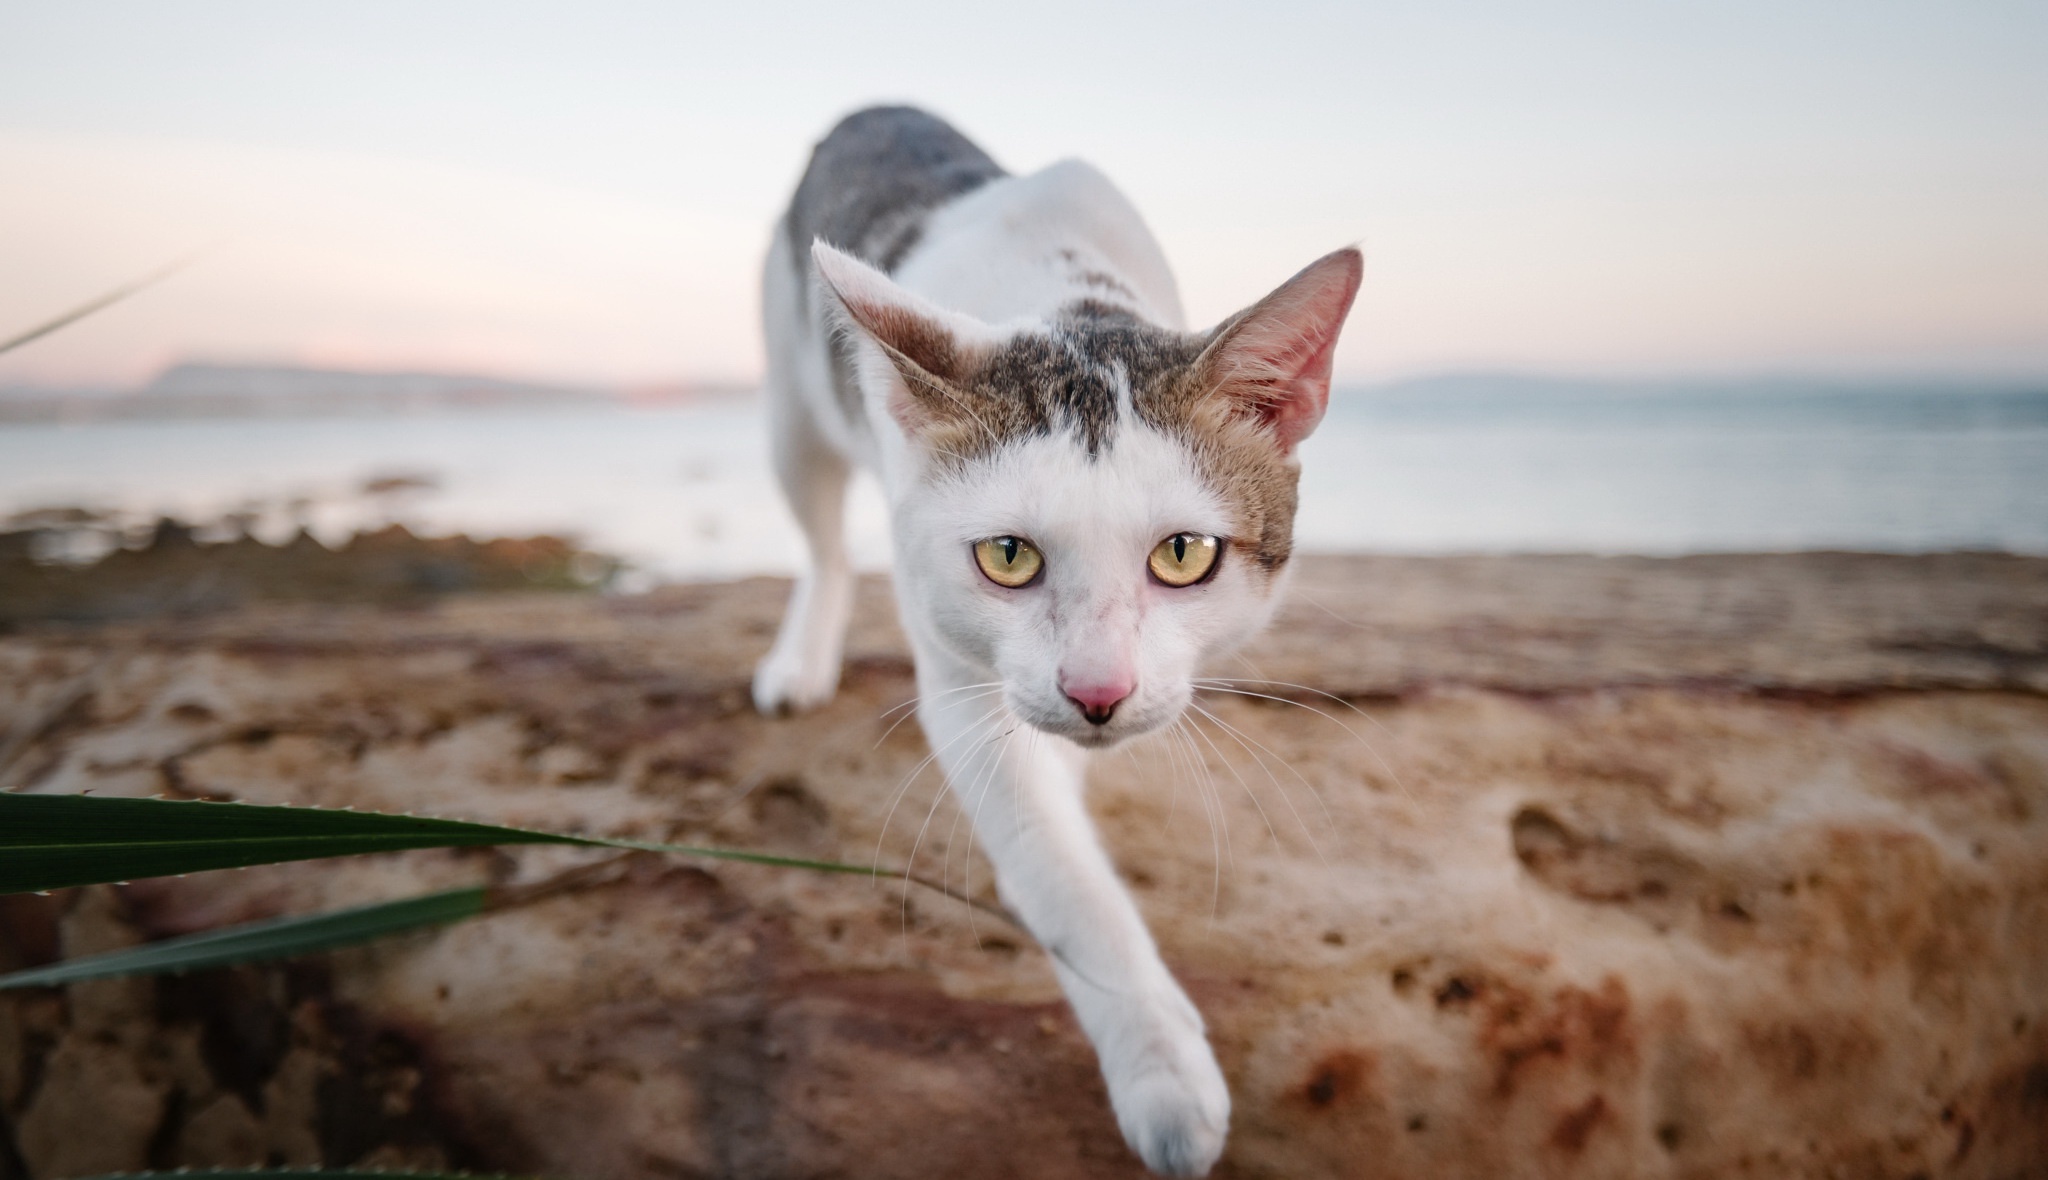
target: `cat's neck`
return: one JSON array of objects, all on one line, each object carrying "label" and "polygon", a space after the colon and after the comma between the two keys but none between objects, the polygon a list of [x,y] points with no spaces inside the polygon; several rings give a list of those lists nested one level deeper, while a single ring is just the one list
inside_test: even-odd
[{"label": "cat's neck", "polygon": [[1128,199],[1101,173],[1085,163],[1069,159],[1028,175],[995,181],[935,212],[893,277],[904,287],[940,305],[996,325],[1046,322],[1083,299],[1117,306],[1163,327],[1185,329],[1185,316],[1165,255]]}]

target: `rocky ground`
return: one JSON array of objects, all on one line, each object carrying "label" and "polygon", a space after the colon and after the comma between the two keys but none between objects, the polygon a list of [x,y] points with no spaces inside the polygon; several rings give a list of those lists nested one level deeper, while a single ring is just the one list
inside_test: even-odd
[{"label": "rocky ground", "polygon": [[[1091,798],[1107,841],[1211,1029],[1237,1105],[1220,1177],[2048,1176],[2048,561],[1981,555],[1902,558],[1818,554],[1690,559],[1307,559],[1295,599],[1267,643],[1218,674],[1270,681],[1203,701],[1214,719],[1100,761]],[[650,858],[620,862],[587,887],[464,925],[302,963],[0,996],[0,1177],[60,1178],[151,1166],[254,1163],[462,1166],[565,1177],[1128,1177],[1143,1174],[1119,1141],[1092,1058],[1030,941],[989,913],[902,883]],[[18,624],[0,639],[0,788],[348,805],[907,865],[986,900],[988,875],[901,712],[911,675],[882,583],[864,585],[845,690],[830,708],[795,721],[755,717],[744,690],[786,588],[760,581],[670,588],[648,596],[470,595],[405,606],[262,603],[174,619]],[[563,849],[362,858],[8,899],[0,907],[0,969],[235,921],[478,881],[538,881],[590,858]]]}]

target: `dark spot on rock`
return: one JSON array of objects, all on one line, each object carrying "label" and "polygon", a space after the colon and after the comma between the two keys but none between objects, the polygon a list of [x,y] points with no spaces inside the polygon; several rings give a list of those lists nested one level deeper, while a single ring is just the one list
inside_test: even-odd
[{"label": "dark spot on rock", "polygon": [[1674,1122],[1663,1122],[1657,1127],[1655,1132],[1657,1140],[1666,1151],[1676,1152],[1682,1144],[1684,1139],[1683,1127]]},{"label": "dark spot on rock", "polygon": [[57,960],[63,950],[58,926],[63,905],[69,898],[26,894],[0,895],[0,967],[9,970],[38,966]]},{"label": "dark spot on rock", "polygon": [[1406,968],[1397,968],[1390,974],[1390,985],[1397,994],[1405,995],[1411,991],[1415,982],[1415,977],[1412,971]]},{"label": "dark spot on rock", "polygon": [[1591,1133],[1606,1116],[1607,1105],[1602,1095],[1595,1094],[1584,1103],[1559,1119],[1550,1137],[1551,1145],[1568,1154],[1576,1155],[1582,1152]]},{"label": "dark spot on rock", "polygon": [[1722,901],[1719,907],[1720,916],[1743,922],[1752,922],[1753,918],[1749,911],[1739,902],[1731,899]]},{"label": "dark spot on rock", "polygon": [[640,775],[638,785],[642,791],[665,794],[684,791],[692,784],[706,780],[730,778],[733,766],[734,742],[713,730],[707,733],[692,733],[688,743],[675,751],[649,760]]},{"label": "dark spot on rock", "polygon": [[1812,1033],[1803,1027],[1781,1024],[1748,1030],[1747,1041],[1756,1060],[1776,1073],[1795,1081],[1809,1081],[1818,1075],[1821,1056],[1820,1048]]},{"label": "dark spot on rock", "polygon": [[1343,934],[1335,930],[1325,932],[1322,936],[1322,941],[1326,944],[1333,946],[1342,946],[1346,943]]},{"label": "dark spot on rock", "polygon": [[[1620,840],[1574,831],[1543,807],[1531,805],[1521,808],[1510,821],[1510,837],[1517,856],[1529,873],[1547,886],[1584,901],[1607,904],[1656,903],[1681,890],[1701,875],[1698,864],[1673,849],[1636,840]],[[1659,930],[1666,924],[1658,915],[1645,914]]]},{"label": "dark spot on rock", "polygon": [[201,1031],[198,1048],[209,1073],[225,1089],[238,1095],[255,1113],[265,1111],[265,1084],[273,1075],[293,1041],[291,999],[284,973],[240,966],[209,975],[174,976],[158,981],[158,1018],[168,1023],[197,1024]]},{"label": "dark spot on rock", "polygon": [[1531,805],[1519,809],[1511,820],[1511,839],[1518,859],[1533,873],[1541,874],[1553,863],[1576,855],[1577,840],[1569,830],[1545,809]]},{"label": "dark spot on rock", "polygon": [[831,815],[825,804],[798,779],[792,777],[774,780],[755,792],[750,804],[750,812],[762,840],[772,847],[813,852],[825,851],[830,841]]},{"label": "dark spot on rock", "polygon": [[1425,1115],[1417,1114],[1410,1117],[1406,1123],[1406,1130],[1412,1133],[1418,1133],[1424,1131],[1428,1125]]},{"label": "dark spot on rock", "polygon": [[1320,1109],[1331,1108],[1355,1096],[1366,1086],[1372,1067],[1371,1059],[1357,1050],[1338,1050],[1327,1055],[1312,1070],[1300,1092],[1304,1100],[1312,1107]]},{"label": "dark spot on rock", "polygon": [[167,716],[174,720],[186,723],[197,724],[212,721],[216,716],[213,710],[202,704],[194,702],[182,702],[167,709]]},{"label": "dark spot on rock", "polygon": [[1465,1004],[1475,998],[1478,992],[1477,986],[1462,976],[1452,976],[1439,986],[1433,997],[1440,1008]]},{"label": "dark spot on rock", "polygon": [[1515,1092],[1521,1072],[1546,1059],[1595,1074],[1633,1062],[1636,1046],[1629,1024],[1630,998],[1620,979],[1609,975],[1595,991],[1569,986],[1559,989],[1546,1005],[1521,989],[1496,981],[1479,996],[1479,1043],[1492,1052],[1496,1062],[1495,1094],[1504,1099]]}]

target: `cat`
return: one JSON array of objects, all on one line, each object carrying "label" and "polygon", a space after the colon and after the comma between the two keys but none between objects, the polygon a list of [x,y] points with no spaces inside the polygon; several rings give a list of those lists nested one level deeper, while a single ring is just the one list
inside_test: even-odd
[{"label": "cat", "polygon": [[914,654],[921,724],[995,869],[998,894],[1050,954],[1060,985],[1096,1051],[1123,1138],[1154,1172],[1205,1175],[1226,1141],[1231,1099],[1198,1012],[1163,964],[1146,925],[1103,851],[1081,800],[1085,755],[1173,723],[1190,701],[1197,664],[1244,643],[1270,619],[1289,566],[1299,467],[1295,449],[1324,415],[1334,347],[1363,275],[1357,249],[1338,249],[1208,332],[1189,332],[1166,258],[1134,208],[1100,171],[1072,159],[1017,177],[938,117],[907,107],[876,107],[847,116],[818,143],[772,240],[763,275],[767,399],[774,466],[809,549],[776,641],[755,672],[753,700],[767,714],[807,709],[829,700],[837,685],[853,584],[841,528],[844,491],[855,464],[878,474],[890,507],[897,603]]}]

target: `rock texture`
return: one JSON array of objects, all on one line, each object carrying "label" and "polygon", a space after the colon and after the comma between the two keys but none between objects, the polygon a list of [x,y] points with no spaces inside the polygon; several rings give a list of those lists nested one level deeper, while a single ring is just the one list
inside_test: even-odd
[{"label": "rock texture", "polygon": [[[1986,555],[1896,558],[1825,554],[1701,559],[1312,559],[1270,642],[1219,675],[1271,679],[1202,702],[1213,717],[1099,762],[1092,798],[1107,841],[1210,1026],[1237,1103],[1221,1177],[2048,1176],[2048,562]],[[915,886],[733,865],[629,858],[584,888],[464,925],[302,963],[0,996],[0,1176],[55,1178],[138,1167],[262,1162],[466,1166],[569,1177],[1129,1177],[1143,1174],[1118,1139],[1092,1059],[1029,940],[991,915]],[[205,619],[22,631],[0,639],[0,787],[351,805],[905,864],[986,899],[988,875],[900,711],[912,681],[882,584],[864,585],[845,691],[827,710],[791,722],[757,719],[746,706],[746,671],[769,639],[785,587],[754,582],[672,588],[647,597],[453,599],[419,610],[274,605]],[[220,874],[0,902],[0,967],[151,937],[463,882],[543,880],[590,857],[531,849],[410,854]]]}]

